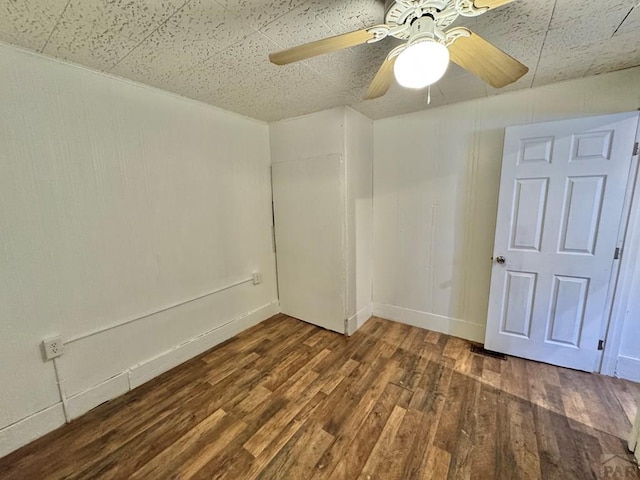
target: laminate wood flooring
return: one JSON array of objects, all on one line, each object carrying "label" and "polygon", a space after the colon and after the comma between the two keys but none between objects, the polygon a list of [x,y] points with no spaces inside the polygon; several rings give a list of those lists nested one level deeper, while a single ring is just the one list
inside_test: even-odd
[{"label": "laminate wood flooring", "polygon": [[[86,415],[0,460],[1,479],[242,479],[392,480],[397,479],[605,479],[606,467],[632,466],[625,444],[640,393],[640,386],[623,380],[579,372],[511,357],[504,361],[471,353],[469,341],[377,318],[370,319],[354,336],[348,338],[279,314],[119,398],[98,407]],[[607,478],[640,478],[636,471],[628,468],[621,471],[628,476]]]}]

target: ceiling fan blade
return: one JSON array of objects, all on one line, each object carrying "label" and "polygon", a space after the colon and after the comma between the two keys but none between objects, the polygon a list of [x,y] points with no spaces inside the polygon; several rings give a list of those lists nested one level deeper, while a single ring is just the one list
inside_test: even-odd
[{"label": "ceiling fan blade", "polygon": [[395,56],[390,59],[388,57],[382,64],[371,83],[364,98],[366,100],[374,99],[383,96],[388,90],[393,80],[393,68],[397,56]]},{"label": "ceiling fan blade", "polygon": [[512,2],[516,0],[474,0],[474,6],[477,8],[486,8],[493,9]]},{"label": "ceiling fan blade", "polygon": [[374,34],[369,32],[367,29],[363,29],[316,41],[271,54],[269,56],[271,62],[277,65],[283,65],[303,60],[319,55],[348,48],[354,46],[362,44],[373,38]]},{"label": "ceiling fan blade", "polygon": [[475,33],[469,31],[470,35],[460,37],[448,46],[451,60],[461,67],[471,72],[495,88],[500,88],[515,82],[527,73],[529,69],[524,65]]}]

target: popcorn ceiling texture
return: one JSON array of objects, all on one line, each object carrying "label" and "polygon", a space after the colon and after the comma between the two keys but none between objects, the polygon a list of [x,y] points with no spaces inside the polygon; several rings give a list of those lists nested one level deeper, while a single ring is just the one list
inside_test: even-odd
[{"label": "popcorn ceiling texture", "polygon": [[[284,67],[273,66],[268,60],[268,53],[329,36],[374,25],[383,21],[383,2],[375,0],[68,0],[0,0],[0,40],[62,59],[144,83],[261,120],[271,121],[347,104],[373,119],[427,109],[426,91],[407,91],[394,85],[385,97],[370,101],[362,101],[367,86],[395,40],[387,39],[377,44],[360,46]],[[453,64],[431,92],[431,107],[449,104],[489,95],[603,73],[640,65],[640,8],[635,0],[519,0],[474,19],[459,19],[456,24],[464,24],[530,67],[530,72],[517,83],[497,91]]]}]

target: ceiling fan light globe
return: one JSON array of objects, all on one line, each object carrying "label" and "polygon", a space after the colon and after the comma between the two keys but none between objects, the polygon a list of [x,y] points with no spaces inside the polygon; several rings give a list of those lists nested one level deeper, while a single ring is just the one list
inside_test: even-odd
[{"label": "ceiling fan light globe", "polygon": [[424,88],[438,81],[446,72],[449,62],[449,51],[445,46],[435,41],[421,41],[410,46],[400,53],[397,58],[394,65],[394,74],[397,81],[400,85],[406,88],[419,89]]}]

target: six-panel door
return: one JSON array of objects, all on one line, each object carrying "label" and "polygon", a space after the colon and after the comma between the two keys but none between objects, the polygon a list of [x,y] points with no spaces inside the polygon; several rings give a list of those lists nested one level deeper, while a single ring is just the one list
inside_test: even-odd
[{"label": "six-panel door", "polygon": [[629,113],[513,127],[506,130],[494,253],[494,258],[505,257],[504,263],[493,263],[485,348],[522,357],[589,371],[596,369],[599,358],[598,345],[603,325],[607,321],[614,253],[617,245],[638,122],[638,113]]}]

